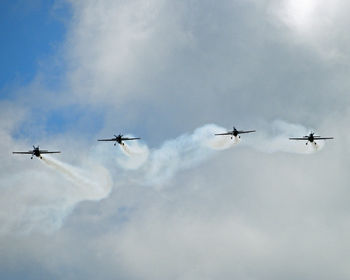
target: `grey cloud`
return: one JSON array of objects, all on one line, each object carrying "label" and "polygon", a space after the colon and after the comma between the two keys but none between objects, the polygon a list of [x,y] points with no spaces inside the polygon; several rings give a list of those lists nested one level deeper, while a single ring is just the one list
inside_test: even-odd
[{"label": "grey cloud", "polygon": [[0,230],[0,235],[15,234],[26,234],[32,231],[49,232],[58,228],[62,225],[63,220],[72,210],[77,203],[86,200],[100,200],[109,194],[112,184],[107,170],[87,157],[76,159],[79,163],[80,168],[46,156],[41,160],[34,159],[30,161],[30,155],[12,155],[13,150],[29,151],[33,145],[12,137],[13,131],[23,120],[28,114],[18,106],[2,103],[2,108],[0,125],[1,153],[2,157],[0,187],[2,193],[1,197],[0,216],[1,223]]},{"label": "grey cloud", "polygon": [[[1,271],[10,271],[10,277],[18,277],[17,264],[24,268],[23,274],[35,275],[39,270],[55,279],[80,278],[165,279],[349,279],[347,253],[349,229],[348,182],[349,136],[348,87],[348,72],[346,51],[348,22],[343,13],[347,3],[339,1],[338,25],[331,24],[328,30],[335,30],[331,42],[322,34],[305,41],[296,42],[296,35],[271,11],[277,1],[224,1],[217,3],[206,1],[177,1],[76,1],[72,3],[74,13],[64,51],[64,58],[68,66],[64,83],[65,93],[58,93],[60,104],[74,102],[104,107],[106,122],[100,133],[122,129],[140,135],[147,143],[148,156],[139,166],[129,161],[126,171],[115,160],[128,160],[128,156],[110,146],[98,146],[81,136],[78,141],[70,135],[60,135],[55,143],[68,149],[61,159],[77,167],[88,159],[107,168],[113,180],[114,189],[106,199],[97,202],[81,201],[66,219],[61,228],[47,235],[33,232],[25,236],[1,235]],[[172,139],[210,122],[229,128],[233,125],[257,129],[257,134],[245,138],[236,148],[206,155],[203,149],[193,150],[205,156],[205,160],[194,161],[195,152],[190,159],[179,148],[178,163],[191,168],[176,169],[170,159],[161,161],[153,174],[161,178],[162,188],[141,180],[157,157],[152,153],[167,150],[167,145],[161,146],[165,139]],[[62,187],[69,189],[71,185],[51,170],[44,170],[37,160],[30,165],[20,159],[14,163],[8,154],[1,165],[3,169],[1,185],[4,189],[6,180],[28,194],[33,204],[48,197],[61,197]],[[308,156],[285,152],[294,150],[294,144],[284,140],[291,133],[306,133],[311,129],[336,137],[335,141],[327,143],[321,151]],[[0,123],[1,153],[12,149],[14,144],[24,148],[27,143],[13,141],[11,134],[13,115],[5,114],[6,121]],[[24,206],[13,203],[22,192],[8,194],[4,190],[2,216],[10,219],[29,210]],[[343,54],[340,59],[325,57],[324,53],[333,49]],[[43,180],[39,187],[32,184],[33,180]],[[39,225],[45,227],[48,221],[44,219]],[[177,141],[170,143],[178,149]],[[21,180],[12,180],[19,175]]]},{"label": "grey cloud", "polygon": [[[67,42],[67,56],[72,67],[67,74],[74,95],[80,96],[82,102],[110,104],[106,127],[120,126],[139,127],[137,122],[142,116],[145,134],[148,138],[159,143],[162,136],[147,132],[156,126],[170,138],[211,121],[225,125],[239,124],[250,125],[260,118],[271,120],[280,118],[296,122],[305,122],[314,127],[335,109],[345,110],[349,102],[347,93],[348,83],[344,74],[348,72],[346,65],[347,58],[340,60],[325,60],[313,48],[293,43],[294,35],[279,20],[278,15],[271,12],[277,4],[272,1],[261,2],[249,1],[224,1],[218,4],[207,1],[179,1],[175,3],[164,1],[139,2],[99,1],[93,5],[85,2],[74,2],[75,16]],[[341,35],[333,41],[340,42]],[[343,19],[343,15],[338,13],[339,20]]]},{"label": "grey cloud", "polygon": [[[263,154],[243,147],[219,153],[214,160],[178,174],[177,180],[169,181],[169,188],[159,191],[137,187],[127,184],[122,187],[103,203],[81,205],[60,231],[51,236],[40,238],[41,249],[34,249],[40,240],[35,238],[33,248],[28,248],[27,255],[36,254],[41,264],[59,279],[65,275],[62,271],[70,272],[73,268],[82,271],[79,275],[92,275],[111,279],[118,276],[128,279],[149,279],[160,278],[183,279],[210,279],[218,277],[230,280],[233,276],[242,279],[278,279],[282,277],[308,279],[312,278],[326,279],[331,276],[335,279],[347,279],[348,273],[345,263],[348,225],[347,218],[348,206],[343,197],[347,179],[340,175],[347,169],[343,162],[338,160],[337,153],[323,151],[314,157],[286,154]],[[116,219],[123,215],[121,207],[128,207],[124,221]],[[329,170],[335,161],[337,165],[336,173]],[[15,254],[9,246],[6,250],[10,255]],[[66,247],[74,248],[67,253]]]}]

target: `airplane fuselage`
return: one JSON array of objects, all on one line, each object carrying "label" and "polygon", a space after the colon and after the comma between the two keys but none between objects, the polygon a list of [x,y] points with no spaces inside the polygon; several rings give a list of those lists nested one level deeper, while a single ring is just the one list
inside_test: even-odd
[{"label": "airplane fuselage", "polygon": [[[122,140],[122,135],[117,135],[119,136],[116,136],[115,140],[118,144],[123,145],[125,144],[122,142],[123,138]],[[117,143],[113,144],[116,145],[116,144]]]},{"label": "airplane fuselage", "polygon": [[307,141],[308,141],[306,144],[307,146],[308,142],[312,143],[314,143],[316,145],[318,144],[314,141],[318,138],[316,136],[316,139],[313,133],[311,133],[311,135],[310,133],[308,137],[307,135]]},{"label": "airplane fuselage", "polygon": [[304,144],[308,145],[308,143],[312,143],[316,145],[316,140],[322,140],[335,139],[332,137],[327,137],[315,136],[314,133],[310,133],[309,135],[306,135],[302,137],[293,137],[288,139],[293,140],[303,140],[308,141]]},{"label": "airplane fuselage", "polygon": [[42,158],[40,151],[38,148],[36,148],[33,150],[33,154],[32,157],[32,159],[34,155],[35,156],[39,158]]},{"label": "airplane fuselage", "polygon": [[136,137],[129,138],[131,137],[123,137],[123,135],[121,134],[118,135],[114,135],[114,137],[109,139],[98,139],[98,141],[110,141],[114,142],[114,146],[116,146],[117,143],[121,145],[125,145],[123,141],[133,140],[142,139],[137,137],[135,138]]},{"label": "airplane fuselage", "polygon": [[13,154],[27,154],[31,155],[31,160],[35,156],[41,159],[42,159],[42,154],[53,154],[60,153],[60,151],[56,151],[40,150],[38,145],[38,147],[33,146],[34,149],[30,151],[26,152],[13,152]]}]

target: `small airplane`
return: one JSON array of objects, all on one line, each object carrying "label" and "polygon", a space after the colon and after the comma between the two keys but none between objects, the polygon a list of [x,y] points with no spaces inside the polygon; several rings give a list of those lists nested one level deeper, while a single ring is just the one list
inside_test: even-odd
[{"label": "small airplane", "polygon": [[233,139],[233,137],[237,137],[238,136],[240,138],[239,134],[251,133],[256,132],[256,130],[252,130],[246,131],[241,130],[241,131],[236,129],[234,126],[232,131],[229,131],[225,133],[221,133],[215,134],[215,136],[224,135],[231,135],[231,139]]},{"label": "small airplane", "polygon": [[39,157],[41,160],[42,158],[41,154],[47,154],[62,153],[59,151],[52,151],[52,152],[45,150],[40,150],[38,145],[37,147],[33,146],[34,149],[32,151],[24,152],[13,152],[13,154],[29,154],[31,155],[31,159],[33,159],[34,156]]},{"label": "small airplane", "polygon": [[115,141],[114,146],[116,146],[116,142],[117,143],[121,145],[125,145],[123,141],[125,141],[141,139],[142,138],[133,138],[123,137],[122,133],[121,135],[120,133],[117,137],[117,135],[113,135],[115,136],[114,138],[106,139],[98,139],[98,141]]},{"label": "small airplane", "polygon": [[315,140],[322,140],[335,139],[332,137],[323,137],[314,135],[313,131],[312,133],[311,133],[307,136],[299,137],[301,138],[295,137],[289,138],[289,140],[303,140],[307,141],[306,144],[307,146],[310,141],[310,143],[314,143],[316,144]]}]

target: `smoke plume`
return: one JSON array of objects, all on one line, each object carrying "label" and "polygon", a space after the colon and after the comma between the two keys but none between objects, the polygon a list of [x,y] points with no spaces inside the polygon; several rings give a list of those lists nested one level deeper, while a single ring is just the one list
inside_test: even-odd
[{"label": "smoke plume", "polygon": [[[34,230],[51,231],[60,227],[64,219],[79,202],[89,200],[95,201],[108,197],[112,186],[112,177],[115,186],[134,184],[141,186],[150,186],[156,189],[166,188],[168,181],[181,171],[195,167],[212,158],[221,151],[242,145],[266,153],[284,152],[304,154],[313,153],[323,148],[324,142],[320,140],[316,143],[305,145],[306,141],[290,141],[288,137],[299,137],[307,134],[311,131],[302,126],[280,121],[276,121],[271,124],[264,124],[256,127],[257,133],[246,135],[242,135],[241,138],[228,136],[217,136],[213,134],[225,132],[225,128],[212,124],[208,124],[196,129],[193,133],[182,135],[174,139],[165,141],[159,148],[150,148],[141,141],[132,141],[116,147],[100,144],[93,146],[88,156],[93,159],[92,163],[85,163],[78,167],[62,162],[49,156],[43,156],[42,162],[56,172],[52,173],[43,171],[38,167],[31,167],[32,171],[21,171],[11,177],[2,180],[3,184],[8,186],[2,193],[0,200],[4,210],[0,217],[1,225],[0,232],[8,232],[10,229],[23,232]],[[9,218],[8,211],[16,213]]]},{"label": "smoke plume", "polygon": [[131,144],[124,143],[124,145],[120,145],[123,155],[117,158],[117,161],[118,165],[124,168],[129,169],[137,169],[143,165],[146,161],[148,158],[149,154],[149,150],[147,146],[136,142],[129,143]]},{"label": "smoke plume", "polygon": [[213,157],[218,151],[228,149],[240,144],[250,147],[259,151],[268,153],[283,152],[305,154],[313,153],[323,148],[324,142],[320,141],[306,145],[307,141],[291,141],[288,137],[299,137],[307,134],[311,131],[300,125],[292,124],[282,121],[275,121],[271,124],[263,126],[253,135],[242,135],[241,138],[229,135],[214,136],[215,133],[221,133],[227,130],[214,124],[208,124],[195,130],[192,134],[185,134],[172,140],[165,141],[160,148],[154,149],[150,149],[146,146],[135,142],[131,145],[122,145],[121,147],[123,154],[118,156],[117,162],[122,169],[127,170],[132,169],[140,171],[132,174],[133,179],[137,179],[141,185],[149,185],[160,188],[179,171],[191,168]]},{"label": "smoke plume", "polygon": [[322,149],[324,146],[325,142],[321,140],[314,143],[308,143],[307,141],[297,140],[298,141],[289,140],[290,137],[301,137],[309,134],[312,130],[298,124],[294,124],[279,120],[277,120],[270,123],[265,123],[261,125],[261,129],[258,130],[253,137],[245,137],[244,144],[253,148],[261,152],[272,153],[279,152],[283,152],[301,154],[311,154]]},{"label": "smoke plume", "polygon": [[43,156],[42,159],[47,165],[54,169],[58,171],[70,181],[75,184],[75,188],[72,188],[72,195],[82,200],[99,200],[106,197],[109,193],[111,189],[111,183],[108,174],[100,167],[94,165],[91,169],[95,172],[88,172],[85,170],[67,164],[48,156]]},{"label": "smoke plume", "polygon": [[[108,171],[103,167],[99,165],[90,163],[83,164],[81,168],[75,167],[50,157],[51,156],[43,156],[41,160],[35,160],[24,163],[24,168],[16,170],[0,180],[0,184],[2,193],[0,197],[0,234],[5,234],[11,232],[22,234],[33,232],[43,232],[49,233],[61,227],[65,218],[75,207],[80,202],[89,200],[94,201],[107,197],[111,190],[112,182]],[[52,171],[46,168],[41,168],[40,162],[48,166]]]}]

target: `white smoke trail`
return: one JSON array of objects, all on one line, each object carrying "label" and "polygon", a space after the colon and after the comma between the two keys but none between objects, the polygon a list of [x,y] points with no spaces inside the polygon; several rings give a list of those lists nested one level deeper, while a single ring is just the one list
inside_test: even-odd
[{"label": "white smoke trail", "polygon": [[80,202],[89,200],[92,201],[97,201],[107,197],[111,191],[112,185],[112,181],[107,170],[101,166],[92,164],[88,164],[85,169],[72,166],[55,159],[49,156],[43,156],[41,160],[51,168],[57,171],[74,185],[64,183],[59,186],[59,191],[55,189],[56,195],[48,195],[46,199],[41,200],[27,209],[26,213],[22,215],[22,219],[25,223],[21,227],[23,232],[29,232],[33,230],[39,230],[43,232],[50,232],[61,227],[65,218],[75,207]]},{"label": "white smoke trail", "polygon": [[[258,150],[262,152],[272,153],[277,152],[285,152],[306,154],[315,152],[323,148],[324,143],[321,141],[315,145],[305,145],[306,141],[292,141],[288,138],[306,135],[311,131],[300,125],[292,124],[282,121],[275,121],[271,124],[266,124],[261,126],[256,133],[247,135],[242,134],[243,141],[238,137],[231,137],[231,135],[215,136],[215,133],[221,133],[227,130],[214,124],[208,124],[195,130],[192,134],[185,134],[175,139],[166,141],[159,149],[150,149],[145,145],[137,141],[130,143],[130,145],[120,145],[122,153],[117,154],[116,161],[121,168],[127,170],[138,170],[141,171],[132,175],[138,177],[143,184],[152,185],[161,185],[179,171],[190,168],[206,160],[214,155],[216,150],[223,150],[231,148],[240,143]],[[99,151],[105,153],[102,157],[108,158],[113,152],[108,149],[99,148]]]},{"label": "white smoke trail", "polygon": [[126,155],[131,156],[132,156],[132,153],[129,149],[125,143],[121,145],[122,149],[125,153]]},{"label": "white smoke trail", "polygon": [[[0,179],[1,196],[0,197],[0,234],[5,234],[11,232],[19,234],[24,234],[32,232],[40,232],[49,233],[60,228],[66,218],[76,206],[79,202],[90,200],[94,201],[102,199],[108,196],[111,190],[112,182],[108,171],[103,167],[94,163],[88,163],[82,168],[78,168],[46,156],[40,161],[35,160],[25,163],[22,167],[5,177]],[[41,168],[40,163],[43,163],[56,172],[47,172],[47,170]]]},{"label": "white smoke trail", "polygon": [[301,125],[288,123],[280,120],[277,120],[269,124],[262,125],[261,131],[259,129],[254,137],[249,137],[244,141],[244,145],[246,145],[256,149],[259,151],[268,153],[283,152],[303,154],[311,154],[322,149],[324,146],[324,141],[317,141],[317,145],[310,143],[306,146],[307,141],[298,140],[298,141],[289,140],[289,137],[301,137],[308,134],[313,130],[308,129]]},{"label": "white smoke trail", "polygon": [[[313,147],[314,151],[317,151],[321,148],[323,148],[324,143],[323,143],[321,142],[319,145],[317,142],[313,142],[312,145],[312,149]],[[322,143],[322,144],[322,145],[320,144]]]},{"label": "white smoke trail", "polygon": [[147,146],[136,142],[134,142],[129,145],[128,146],[125,142],[124,145],[120,145],[123,152],[124,157],[118,157],[117,159],[117,163],[122,167],[128,169],[137,169],[141,167],[146,161],[148,158],[149,154],[149,150]]},{"label": "white smoke trail", "polygon": [[[227,130],[211,123],[197,129],[191,134],[185,134],[175,139],[166,141],[162,146],[156,149],[149,149],[143,142],[136,141],[116,149],[109,145],[95,145],[89,155],[94,159],[94,164],[86,164],[78,168],[62,162],[48,156],[43,157],[43,162],[54,170],[59,171],[54,176],[37,168],[32,168],[31,172],[24,164],[25,170],[18,174],[14,173],[8,180],[1,179],[0,183],[9,187],[2,190],[0,213],[0,232],[25,231],[37,230],[42,231],[51,231],[60,227],[64,219],[79,202],[87,200],[99,200],[108,196],[111,190],[112,183],[111,174],[116,185],[126,185],[133,183],[140,185],[152,186],[157,189],[164,188],[171,179],[180,171],[191,168],[211,158],[221,150],[232,148],[239,144],[269,153],[280,152],[302,153],[304,154],[316,152],[324,146],[324,142],[316,140],[317,144],[305,145],[305,141],[291,141],[287,138],[306,135],[311,131],[302,126],[291,124],[278,120],[270,125],[256,127],[258,133],[243,135],[241,139],[228,136],[213,136]],[[68,184],[62,180],[62,176],[72,183]],[[121,169],[116,171],[115,167],[116,162]],[[103,166],[109,168],[109,173]],[[16,213],[14,216],[9,213]]]},{"label": "white smoke trail", "polygon": [[[214,124],[209,124],[195,130],[192,134],[185,134],[175,139],[166,141],[160,148],[150,150],[144,145],[141,149],[136,142],[131,148],[127,146],[122,146],[123,154],[130,159],[120,158],[117,160],[120,166],[125,169],[140,169],[140,172],[133,176],[138,176],[138,180],[141,184],[152,185],[159,188],[168,180],[172,178],[176,173],[182,170],[191,168],[210,158],[214,155],[216,150],[222,150],[231,148],[242,142],[239,137],[223,136],[214,136],[215,133],[225,132],[225,129]],[[267,128],[263,129],[252,135],[244,135],[243,145],[251,147],[260,151],[269,153],[280,152],[307,154],[313,153],[323,148],[324,144],[321,140],[317,144],[311,143],[305,145],[306,141],[291,141],[288,137],[308,135],[309,130],[302,126],[280,121],[275,121]],[[138,150],[137,154],[133,149]]]},{"label": "white smoke trail", "polygon": [[220,132],[225,131],[225,129],[213,124],[209,124],[195,130],[192,134],[186,134],[172,140],[166,141],[160,148],[151,150],[149,154],[147,162],[142,167],[142,174],[140,177],[142,184],[151,185],[159,188],[168,180],[172,178],[178,171],[190,168],[199,164],[214,155],[216,150],[220,150],[227,149],[234,146],[235,142],[229,137],[215,137],[214,134]]},{"label": "white smoke trail", "polygon": [[68,179],[75,184],[75,188],[71,188],[72,195],[82,200],[99,200],[106,197],[109,193],[111,189],[111,181],[108,174],[105,170],[98,166],[95,166],[91,168],[95,172],[88,172],[82,169],[67,164],[48,156],[43,156],[42,160],[49,166],[60,172]]},{"label": "white smoke trail", "polygon": [[209,139],[208,139],[202,144],[206,145],[211,148],[217,150],[222,150],[227,149],[231,147],[240,142],[240,139],[241,138],[228,135],[222,135],[224,136],[213,137]]}]

